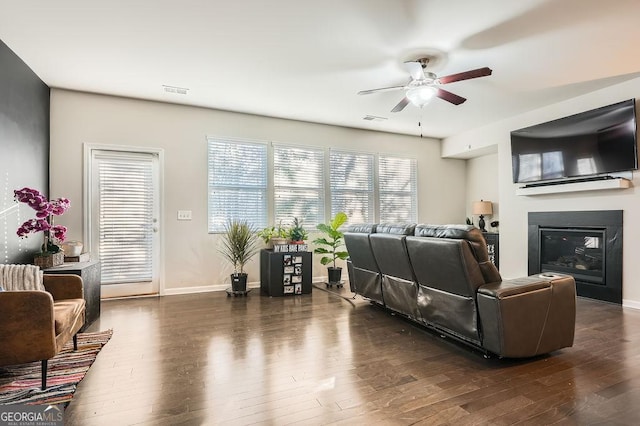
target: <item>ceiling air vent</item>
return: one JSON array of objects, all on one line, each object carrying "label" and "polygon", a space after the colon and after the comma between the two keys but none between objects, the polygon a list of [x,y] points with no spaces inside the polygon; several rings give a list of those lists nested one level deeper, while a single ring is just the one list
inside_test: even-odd
[{"label": "ceiling air vent", "polygon": [[381,122],[387,120],[387,118],[383,117],[376,116],[370,115],[366,115],[364,118],[363,116],[363,120],[370,121]]},{"label": "ceiling air vent", "polygon": [[189,89],[187,88],[178,87],[174,86],[163,85],[164,91],[168,93],[173,93],[177,94],[186,95]]}]

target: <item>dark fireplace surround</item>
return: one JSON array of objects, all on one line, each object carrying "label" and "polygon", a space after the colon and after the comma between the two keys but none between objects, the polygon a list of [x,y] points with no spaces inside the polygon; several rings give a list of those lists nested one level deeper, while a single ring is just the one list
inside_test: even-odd
[{"label": "dark fireplace surround", "polygon": [[622,210],[600,211],[530,212],[528,216],[528,269],[530,275],[545,272],[557,272],[573,275],[576,282],[577,295],[622,304],[622,262],[623,216]]}]

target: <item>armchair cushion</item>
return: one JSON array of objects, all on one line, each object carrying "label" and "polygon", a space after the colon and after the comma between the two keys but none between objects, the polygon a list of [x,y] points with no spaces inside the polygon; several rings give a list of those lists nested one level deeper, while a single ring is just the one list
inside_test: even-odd
[{"label": "armchair cushion", "polygon": [[74,321],[78,318],[83,317],[82,311],[84,310],[85,306],[84,299],[68,299],[54,303],[54,316],[55,332],[57,336],[62,333],[67,329],[72,327]]}]

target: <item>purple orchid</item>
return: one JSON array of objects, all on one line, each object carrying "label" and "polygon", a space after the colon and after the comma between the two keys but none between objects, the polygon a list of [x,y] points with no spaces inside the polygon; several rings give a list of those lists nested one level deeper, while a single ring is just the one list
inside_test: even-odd
[{"label": "purple orchid", "polygon": [[50,251],[53,249],[59,252],[59,247],[50,241],[51,236],[60,242],[65,240],[67,229],[65,226],[57,225],[53,226],[53,216],[61,216],[70,206],[70,201],[66,198],[59,198],[49,202],[39,191],[31,188],[26,187],[19,190],[14,191],[15,200],[18,202],[23,202],[36,211],[36,219],[30,219],[26,221],[18,228],[17,233],[18,237],[26,237],[29,233],[44,232],[45,236],[45,243],[43,246],[43,251]]}]

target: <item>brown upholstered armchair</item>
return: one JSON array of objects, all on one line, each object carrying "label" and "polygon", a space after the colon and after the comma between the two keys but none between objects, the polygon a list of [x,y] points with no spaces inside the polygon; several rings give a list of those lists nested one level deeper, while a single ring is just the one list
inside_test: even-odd
[{"label": "brown upholstered armchair", "polygon": [[41,361],[42,371],[42,389],[46,389],[47,379],[47,361],[54,357],[72,337],[74,342],[74,350],[77,350],[77,333],[85,322],[85,301],[83,297],[83,283],[81,277],[73,275],[43,275],[43,281],[46,291],[0,291],[0,366],[20,364],[37,361]]}]

